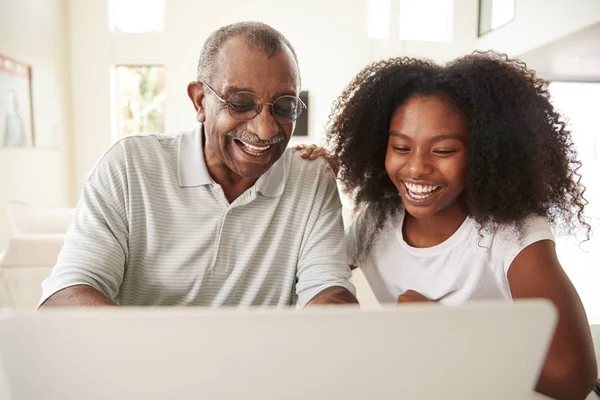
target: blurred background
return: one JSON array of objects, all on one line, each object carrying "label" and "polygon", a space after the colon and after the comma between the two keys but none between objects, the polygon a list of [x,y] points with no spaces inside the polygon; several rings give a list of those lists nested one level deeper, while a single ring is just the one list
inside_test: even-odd
[{"label": "blurred background", "polygon": [[[39,297],[39,284],[54,263],[85,177],[105,150],[120,137],[141,132],[175,132],[195,126],[195,113],[186,94],[187,82],[194,80],[199,51],[208,34],[222,25],[243,20],[258,20],[271,25],[288,37],[298,54],[303,82],[303,97],[308,100],[309,110],[298,134],[290,143],[320,143],[333,101],[356,73],[369,62],[393,56],[416,56],[443,62],[476,50],[492,49],[520,58],[550,83],[553,100],[569,122],[583,165],[582,171],[589,201],[588,216],[593,229],[600,232],[600,124],[596,117],[600,108],[600,0],[304,0],[292,2],[269,0],[225,0],[217,1],[187,0],[0,0],[0,254],[0,306],[34,307]],[[600,233],[582,244],[581,238],[560,236],[557,240],[559,258],[581,295],[591,323],[600,324]]]}]

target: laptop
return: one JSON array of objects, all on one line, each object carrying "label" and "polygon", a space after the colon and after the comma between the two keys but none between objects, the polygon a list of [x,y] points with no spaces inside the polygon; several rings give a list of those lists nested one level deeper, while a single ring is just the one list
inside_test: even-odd
[{"label": "laptop", "polygon": [[410,304],[365,311],[354,307],[325,307],[300,310],[288,309],[251,309],[145,308],[56,310],[33,312],[4,311],[0,316],[0,366],[3,371],[4,398],[13,400],[30,399],[207,399],[214,400],[237,399],[275,400],[395,399],[530,400],[557,319],[555,309],[546,301],[479,302],[457,307],[449,307],[432,304]]}]

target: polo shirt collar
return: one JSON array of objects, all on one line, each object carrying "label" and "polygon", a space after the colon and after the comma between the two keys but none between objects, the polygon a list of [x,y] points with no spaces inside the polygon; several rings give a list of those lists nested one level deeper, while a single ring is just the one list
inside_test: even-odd
[{"label": "polo shirt collar", "polygon": [[[203,124],[199,124],[197,128],[191,131],[186,131],[181,134],[179,146],[178,173],[180,187],[193,187],[212,184],[215,183],[209,173],[205,162],[203,150]],[[285,185],[286,167],[282,156],[271,167],[271,168],[258,179],[254,186],[258,192],[267,197],[279,197],[283,192]]]}]

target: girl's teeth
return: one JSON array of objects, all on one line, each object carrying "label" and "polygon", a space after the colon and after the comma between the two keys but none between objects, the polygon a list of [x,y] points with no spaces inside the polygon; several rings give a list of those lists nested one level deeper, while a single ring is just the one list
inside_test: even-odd
[{"label": "girl's teeth", "polygon": [[422,195],[411,194],[412,196],[413,197],[417,199],[423,199],[428,197],[432,194]]},{"label": "girl's teeth", "polygon": [[409,191],[415,194],[428,194],[439,188],[439,186],[429,185],[418,185],[410,183],[405,183],[406,187],[410,190]]}]

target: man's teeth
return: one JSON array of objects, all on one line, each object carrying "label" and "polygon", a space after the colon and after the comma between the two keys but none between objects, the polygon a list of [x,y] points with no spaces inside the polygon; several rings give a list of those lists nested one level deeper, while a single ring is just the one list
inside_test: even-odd
[{"label": "man's teeth", "polygon": [[413,193],[419,195],[424,195],[425,197],[432,192],[438,189],[441,186],[429,185],[421,185],[405,182],[405,184],[408,190]]},{"label": "man's teeth", "polygon": [[258,146],[252,145],[248,143],[244,142],[242,142],[248,149],[254,152],[260,152],[268,150],[271,146],[272,145],[262,146]]}]

